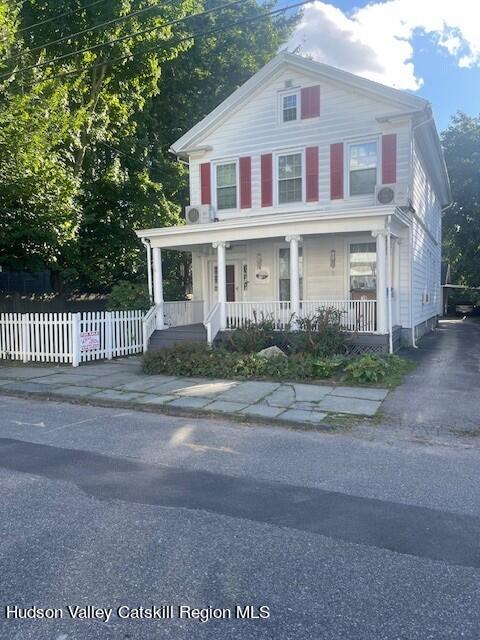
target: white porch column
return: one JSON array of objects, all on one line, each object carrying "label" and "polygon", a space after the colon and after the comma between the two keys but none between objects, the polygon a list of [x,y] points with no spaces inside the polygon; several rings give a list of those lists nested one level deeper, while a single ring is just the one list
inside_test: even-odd
[{"label": "white porch column", "polygon": [[387,276],[386,253],[386,234],[384,230],[377,232],[372,232],[372,236],[376,238],[376,265],[377,287],[376,297],[377,299],[377,332],[384,334],[388,333],[387,312]]},{"label": "white porch column", "polygon": [[295,314],[294,325],[296,322],[300,316],[300,297],[299,274],[299,243],[302,238],[298,235],[290,235],[285,238],[290,245],[290,295],[291,313]]},{"label": "white porch column", "polygon": [[392,247],[393,251],[392,261],[393,265],[393,279],[394,301],[394,312],[395,324],[400,325],[400,242],[401,242],[399,238],[396,238],[393,243]]},{"label": "white porch column", "polygon": [[217,278],[218,298],[218,302],[220,306],[220,327],[222,331],[226,329],[226,241],[221,241],[219,242],[214,242],[212,246],[217,250]]},{"label": "white porch column", "polygon": [[162,273],[161,250],[160,248],[152,248],[153,258],[153,284],[154,304],[159,306],[157,314],[157,329],[164,329],[163,302],[163,278]]},{"label": "white porch column", "polygon": [[152,305],[153,299],[153,294],[152,271],[152,267],[151,252],[150,241],[151,240],[147,239],[142,240],[146,250],[147,262],[147,276],[148,290],[150,305]]}]

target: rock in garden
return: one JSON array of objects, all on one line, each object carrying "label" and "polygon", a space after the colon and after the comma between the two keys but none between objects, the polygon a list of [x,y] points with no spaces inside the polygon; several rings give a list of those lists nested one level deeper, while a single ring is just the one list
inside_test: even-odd
[{"label": "rock in garden", "polygon": [[287,357],[286,355],[279,347],[275,346],[271,346],[271,347],[266,348],[258,352],[257,355],[261,357],[268,358],[279,356]]}]

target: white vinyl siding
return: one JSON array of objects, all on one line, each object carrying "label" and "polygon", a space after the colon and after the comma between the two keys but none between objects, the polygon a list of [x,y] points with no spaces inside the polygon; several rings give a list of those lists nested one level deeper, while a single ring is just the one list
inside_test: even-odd
[{"label": "white vinyl siding", "polygon": [[[316,80],[310,76],[288,68],[262,87],[226,119],[195,143],[199,146],[211,147],[211,149],[190,158],[191,183],[191,204],[200,204],[199,163],[208,161],[223,162],[235,157],[250,156],[252,164],[252,208],[250,215],[273,212],[271,207],[267,212],[261,206],[260,157],[262,153],[282,154],[293,153],[310,146],[319,146],[319,201],[314,203],[301,202],[295,205],[296,209],[329,208],[333,210],[345,207],[345,201],[330,201],[330,145],[339,142],[345,142],[345,162],[347,158],[347,144],[380,138],[382,133],[397,133],[397,182],[408,182],[410,153],[408,124],[379,123],[375,118],[380,114],[405,110],[392,103],[383,102],[355,91],[350,91],[339,83],[321,81],[321,100],[322,126],[318,127],[318,119],[310,118],[283,123],[278,115],[281,108],[280,96],[285,95],[285,81],[291,80],[295,87],[311,86]],[[370,194],[362,203],[374,202],[374,195]],[[274,202],[273,211],[286,208]],[[220,212],[219,218],[229,215]],[[244,217],[245,212],[235,214]]]}]

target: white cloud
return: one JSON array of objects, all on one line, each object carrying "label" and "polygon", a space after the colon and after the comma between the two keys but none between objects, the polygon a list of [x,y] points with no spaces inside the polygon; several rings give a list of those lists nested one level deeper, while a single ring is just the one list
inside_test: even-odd
[{"label": "white cloud", "polygon": [[416,73],[413,62],[413,39],[418,33],[432,38],[438,48],[454,58],[458,66],[465,68],[480,66],[480,2],[476,0],[391,0],[373,2],[348,14],[328,3],[316,0],[305,7],[303,17],[287,45],[290,52],[299,47],[300,53],[382,83],[401,89],[417,90],[423,85],[423,79]]}]

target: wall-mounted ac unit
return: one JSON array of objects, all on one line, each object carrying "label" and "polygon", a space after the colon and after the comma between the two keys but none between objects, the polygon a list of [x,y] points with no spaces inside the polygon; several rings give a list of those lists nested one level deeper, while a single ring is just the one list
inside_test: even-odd
[{"label": "wall-mounted ac unit", "polygon": [[398,183],[394,184],[381,184],[376,186],[375,193],[375,201],[377,205],[386,206],[384,205],[408,206],[410,203],[408,185],[403,183]]},{"label": "wall-mounted ac unit", "polygon": [[209,223],[214,221],[214,213],[213,209],[211,205],[192,205],[186,207],[185,214],[187,224],[204,224]]}]

